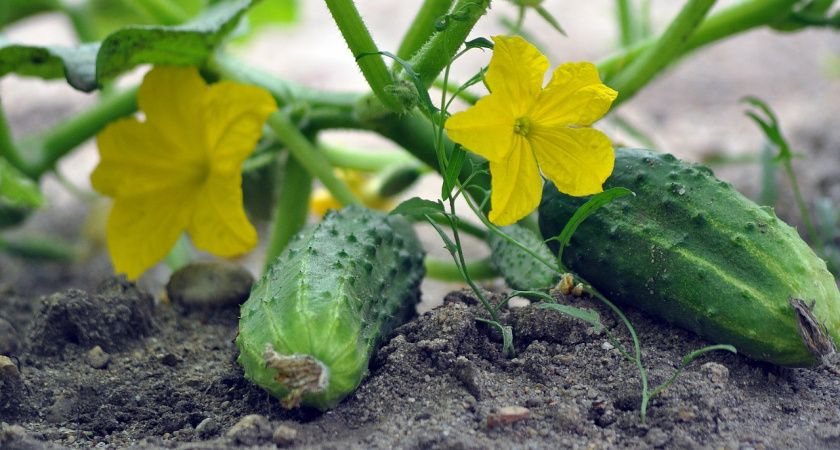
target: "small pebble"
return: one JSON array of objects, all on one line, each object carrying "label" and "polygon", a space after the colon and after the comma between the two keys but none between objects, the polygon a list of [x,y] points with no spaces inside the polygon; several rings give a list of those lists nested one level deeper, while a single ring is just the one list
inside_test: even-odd
[{"label": "small pebble", "polygon": [[200,436],[205,437],[213,434],[217,431],[219,426],[217,421],[212,418],[206,418],[197,425],[195,430]]},{"label": "small pebble", "polygon": [[281,447],[288,446],[292,444],[296,438],[297,430],[288,426],[284,425],[279,425],[274,431],[272,435],[272,440],[276,445]]},{"label": "small pebble", "polygon": [[177,366],[180,361],[178,357],[172,353],[168,353],[159,358],[159,361],[163,364],[167,366],[173,367]]},{"label": "small pebble", "polygon": [[721,364],[714,362],[707,362],[701,366],[700,370],[711,382],[716,383],[727,383],[729,376],[729,371],[727,367]]},{"label": "small pebble", "polygon": [[531,415],[530,409],[519,406],[508,406],[499,408],[499,412],[488,414],[487,419],[487,425],[493,427],[491,426],[505,425],[514,423],[529,418]]},{"label": "small pebble", "polygon": [[101,347],[97,345],[92,348],[88,353],[86,357],[87,362],[92,368],[97,369],[102,369],[106,368],[111,359],[111,355],[104,351]]},{"label": "small pebble", "polygon": [[169,299],[175,303],[189,308],[204,309],[215,309],[227,306],[237,306],[247,299],[254,281],[254,277],[245,267],[226,261],[219,260],[217,261],[193,263],[184,267],[173,273],[166,288]]},{"label": "small pebble", "polygon": [[6,383],[15,380],[19,380],[21,376],[18,368],[11,359],[5,356],[0,356],[0,381]]},{"label": "small pebble", "polygon": [[242,419],[241,419],[226,433],[226,437],[245,445],[258,445],[270,439],[273,431],[267,418],[258,414],[245,415]]},{"label": "small pebble", "polygon": [[678,413],[679,418],[684,422],[692,421],[691,420],[695,418],[695,414],[692,410],[684,408],[682,408]]}]

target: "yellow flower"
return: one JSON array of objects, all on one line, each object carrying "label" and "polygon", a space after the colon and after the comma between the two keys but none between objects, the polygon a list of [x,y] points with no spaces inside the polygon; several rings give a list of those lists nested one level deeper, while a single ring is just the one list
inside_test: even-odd
[{"label": "yellow flower", "polygon": [[133,117],[119,120],[111,124],[97,136],[101,161],[91,176],[93,188],[115,200],[107,225],[107,243],[116,271],[134,279],[165,256],[184,231],[188,232],[197,248],[225,257],[243,253],[255,247],[257,236],[244,211],[241,186],[241,165],[253,151],[267,117],[278,108],[269,92],[257,87],[224,81],[208,87],[195,68],[156,67],[146,75],[138,93],[138,103],[146,121]]},{"label": "yellow flower", "polygon": [[[393,208],[393,201],[387,198],[383,198],[376,190],[368,188],[370,180],[358,170],[335,170],[337,177],[346,182],[351,192],[361,199],[365,206],[374,209],[386,211]],[[312,194],[309,205],[310,211],[320,218],[330,209],[340,210],[343,206],[338,202],[327,189],[323,187],[319,187]]]},{"label": "yellow flower", "polygon": [[618,93],[601,83],[595,65],[587,62],[563,64],[555,70],[549,83],[542,89],[543,77],[549,65],[546,57],[522,38],[498,36],[493,38],[495,46],[486,76],[486,82],[491,92],[466,111],[454,114],[446,122],[445,127],[451,139],[488,160],[491,174],[491,209],[488,220],[497,225],[507,225],[522,219],[537,207],[541,199],[542,185],[541,172],[563,192],[575,196],[591,195],[602,191],[602,185],[614,168],[614,153],[609,138],[589,126],[608,111]]}]

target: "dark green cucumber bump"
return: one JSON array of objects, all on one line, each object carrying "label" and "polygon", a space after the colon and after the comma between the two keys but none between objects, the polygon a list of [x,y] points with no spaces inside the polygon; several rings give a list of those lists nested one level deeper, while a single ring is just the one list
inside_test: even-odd
[{"label": "dark green cucumber bump", "polygon": [[[840,296],[833,275],[793,228],[778,219],[771,208],[758,206],[727,184],[715,178],[708,168],[683,162],[671,156],[638,149],[616,149],[615,171],[605,184],[604,189],[620,186],[634,191],[637,195],[619,198],[601,208],[583,222],[564,251],[563,262],[609,298],[638,307],[718,343],[734,345],[738,351],[752,358],[790,366],[814,366],[834,352],[831,340],[840,338]],[[544,190],[540,213],[540,228],[546,238],[559,234],[570,217],[588,199],[565,196],[549,183]]]},{"label": "dark green cucumber bump", "polygon": [[356,389],[368,371],[368,363],[385,338],[412,315],[420,296],[419,286],[424,275],[423,250],[410,224],[401,218],[358,207],[348,207],[340,211],[331,211],[317,225],[307,228],[294,239],[252,289],[249,299],[242,305],[237,345],[241,352],[238,361],[245,367],[245,377],[282,400],[282,406],[290,408],[303,404],[323,410],[331,408]]}]

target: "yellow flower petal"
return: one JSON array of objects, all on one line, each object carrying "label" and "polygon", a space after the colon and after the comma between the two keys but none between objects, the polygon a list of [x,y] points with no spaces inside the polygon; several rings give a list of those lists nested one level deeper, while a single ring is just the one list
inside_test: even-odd
[{"label": "yellow flower petal", "polygon": [[169,140],[163,138],[145,123],[141,123],[135,118],[128,118],[115,121],[98,134],[97,140],[100,156],[100,163],[91,175],[92,186],[99,192],[113,198],[156,193],[173,190],[181,190],[184,185],[195,185],[206,176],[206,158],[199,152],[192,152],[188,154],[181,152],[173,152]]},{"label": "yellow flower petal", "polygon": [[257,234],[244,212],[241,185],[241,174],[237,173],[232,176],[211,176],[206,182],[202,190],[194,201],[195,206],[190,225],[186,228],[196,247],[219,256],[228,257],[244,253],[252,249],[257,244]]},{"label": "yellow flower petal", "polygon": [[540,93],[532,114],[532,119],[541,125],[550,126],[588,126],[604,116],[617,96],[617,92],[608,87],[601,82],[596,67],[588,62],[563,64],[554,71],[552,78],[544,90]]},{"label": "yellow flower petal", "polygon": [[541,170],[548,179],[552,180],[560,191],[573,196],[592,195],[603,191],[603,184],[612,172],[614,165],[614,151],[608,137],[598,130],[587,128],[541,128],[528,136]]},{"label": "yellow flower petal", "polygon": [[154,67],[145,77],[138,94],[138,102],[146,117],[144,123],[134,118],[116,121],[98,135],[101,163],[90,177],[95,189],[115,199],[114,208],[108,223],[108,244],[116,269],[134,279],[165,256],[185,229],[190,233],[196,246],[221,256],[231,256],[250,250],[256,244],[257,234],[244,213],[241,186],[241,164],[253,151],[267,116],[278,108],[268,92],[256,87],[221,81],[209,89],[195,68]]},{"label": "yellow flower petal", "polygon": [[204,141],[217,170],[225,169],[239,172],[243,161],[252,153],[262,133],[264,123],[269,115],[278,109],[274,98],[265,90],[260,88],[227,81],[222,81],[211,86],[206,93],[203,111],[206,127]]},{"label": "yellow flower petal", "polygon": [[542,180],[540,173],[529,144],[523,137],[516,135],[513,142],[514,150],[510,152],[507,158],[499,162],[490,162],[491,180],[491,210],[488,217],[491,222],[500,226],[509,225],[518,221],[533,211],[539,204],[541,198]]},{"label": "yellow flower petal", "polygon": [[191,147],[198,147],[198,143],[203,142],[204,128],[196,116],[204,107],[203,98],[207,90],[207,86],[195,67],[156,66],[147,73],[138,91],[138,107],[146,116],[146,121],[160,137],[168,140],[170,152],[176,148],[187,153],[191,151]]},{"label": "yellow flower petal", "polygon": [[486,81],[491,91],[491,96],[499,97],[498,101],[509,104],[508,114],[519,117],[525,114],[530,108],[542,88],[545,73],[549,66],[547,58],[543,55],[532,45],[520,37],[497,36],[492,38],[495,45],[486,76]]},{"label": "yellow flower petal", "polygon": [[445,124],[445,128],[450,139],[460,144],[471,151],[484,157],[490,161],[499,161],[505,158],[510,150],[510,143],[514,135],[514,126],[516,117],[511,114],[509,105],[500,97],[492,94],[482,98],[472,107],[465,111],[457,113],[448,118]]},{"label": "yellow flower petal", "polygon": [[195,195],[195,191],[185,190],[176,190],[160,196],[139,196],[120,199],[115,202],[107,223],[107,244],[116,273],[125,273],[129,279],[136,279],[147,269],[163,259],[178,239],[189,222],[192,214],[191,200]]}]

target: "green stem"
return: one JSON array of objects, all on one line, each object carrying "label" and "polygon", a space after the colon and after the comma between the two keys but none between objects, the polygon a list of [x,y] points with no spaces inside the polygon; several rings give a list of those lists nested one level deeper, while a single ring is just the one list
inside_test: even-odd
[{"label": "green stem", "polygon": [[445,15],[449,10],[452,5],[454,0],[425,0],[401,42],[397,55],[400,59],[407,60],[412,56],[425,44],[429,41],[436,31],[435,27],[437,19]]},{"label": "green stem", "polygon": [[5,252],[27,260],[45,262],[56,261],[69,262],[76,261],[79,256],[79,251],[72,243],[58,238],[54,236],[32,235],[20,236],[15,239],[8,239],[0,236],[0,252]]},{"label": "green stem", "polygon": [[136,87],[103,99],[93,107],[65,121],[42,133],[24,138],[19,142],[21,170],[28,175],[36,179],[52,168],[57,161],[79,145],[88,140],[115,119],[131,114],[137,110]]},{"label": "green stem", "polygon": [[405,109],[403,105],[393,92],[394,81],[382,57],[377,54],[378,50],[353,1],[349,0],[325,0],[327,6],[346,41],[364,76],[377,98],[389,109],[398,113]]},{"label": "green stem", "polygon": [[312,186],[312,176],[294,156],[290,156],[287,160],[274,214],[272,231],[265,258],[265,266],[268,267],[282,252],[295,234],[305,225],[309,208],[309,202]]},{"label": "green stem", "polygon": [[[459,229],[467,234],[482,240],[486,240],[488,231],[487,230],[469,222],[461,221],[458,225]],[[451,223],[443,214],[429,214],[428,217],[438,224],[444,225],[451,228]]]},{"label": "green stem", "polygon": [[82,43],[96,42],[99,38],[95,25],[91,17],[84,8],[79,6],[66,4],[63,1],[60,5],[62,10],[70,20],[77,35]]},{"label": "green stem", "polygon": [[[757,27],[775,23],[789,16],[791,9],[799,0],[749,0],[721,11],[707,18],[696,30],[677,54],[673,56],[674,60],[698,48]],[[624,71],[627,66],[658,42],[661,38],[653,38],[637,44],[632,48],[602,60],[597,64],[599,72],[607,84],[614,78]],[[622,101],[623,95],[616,100],[614,106]]]},{"label": "green stem", "polygon": [[[435,146],[435,128],[431,122],[419,112],[416,111],[408,114],[400,115],[389,113],[360,118],[363,126],[393,141],[410,152],[423,162],[442,174]],[[467,153],[467,162],[463,167],[459,177],[462,182],[473,175],[474,168],[486,164],[484,159],[472,153]],[[490,178],[489,173],[481,173],[472,177],[470,184],[481,189],[490,190]],[[454,143],[444,135],[442,145],[448,161],[454,147]],[[483,197],[472,195],[479,204],[483,202]]]},{"label": "green stem", "polygon": [[288,119],[283,113],[279,112],[270,115],[267,122],[269,126],[297,160],[313,177],[318,178],[325,187],[339,203],[345,206],[351,204],[362,205],[361,201],[354,195],[346,184],[336,177],[330,164],[318,151],[313,145]]},{"label": "green stem", "polygon": [[490,5],[490,0],[457,0],[444,30],[433,34],[428,42],[417,51],[409,61],[415,72],[419,74],[421,80],[426,87],[430,86],[451,61],[453,57],[464,42],[476,23],[486,12]]},{"label": "green stem", "polygon": [[271,93],[281,108],[288,107],[296,107],[303,104],[314,110],[321,108],[344,112],[352,112],[363,95],[358,93],[342,92],[329,92],[312,89],[284,79],[244,62],[237,58],[220,52],[213,56],[207,63],[207,68],[218,74],[223,78],[241,83],[259,86]]},{"label": "green stem", "polygon": [[407,152],[401,151],[362,149],[353,149],[325,144],[320,144],[319,147],[329,162],[334,166],[355,170],[369,172],[378,172],[392,166],[416,163],[419,162],[414,156]]},{"label": "green stem", "polygon": [[620,33],[620,44],[622,48],[627,48],[636,42],[638,35],[636,31],[637,25],[632,6],[629,0],[616,0],[618,18]]},{"label": "green stem", "polygon": [[[451,259],[445,260],[432,257],[426,256],[424,263],[426,270],[426,277],[440,281],[451,282],[463,282],[464,280],[457,264]],[[466,262],[466,269],[475,280],[490,280],[498,277],[499,273],[493,264],[490,256],[477,260]]]},{"label": "green stem", "polygon": [[613,107],[630,98],[639,90],[647,84],[669,64],[681,55],[689,37],[693,34],[708,12],[717,0],[690,0],[683,8],[659,39],[642,53],[623,70],[610,80],[608,84],[619,93],[619,98],[614,102]]},{"label": "green stem", "polygon": [[5,116],[5,112],[2,104],[2,100],[0,98],[0,158],[4,158],[17,168],[20,168],[21,164],[20,158],[9,130],[8,123]]},{"label": "green stem", "polygon": [[818,247],[820,256],[824,259],[826,255],[824,250],[825,246],[821,244],[822,241],[811,219],[810,214],[800,190],[790,158],[783,158],[783,164],[791,183],[794,195],[810,239],[814,247]]}]

